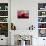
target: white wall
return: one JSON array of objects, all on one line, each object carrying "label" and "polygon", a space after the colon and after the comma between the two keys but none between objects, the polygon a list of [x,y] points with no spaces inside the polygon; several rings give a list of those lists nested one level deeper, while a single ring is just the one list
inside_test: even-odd
[{"label": "white wall", "polygon": [[[32,31],[33,33],[34,38],[32,39],[33,43],[33,46],[42,46],[40,44],[42,43],[43,45],[43,40],[40,40],[43,38],[38,38],[38,29],[37,31],[38,23],[38,17],[37,19],[38,13],[38,3],[46,3],[46,0],[11,0],[11,22],[14,23],[15,27],[16,25],[17,30],[15,31],[16,35],[19,31],[19,34],[23,32],[24,33],[26,34],[27,32],[28,30],[29,32],[28,27],[31,26],[33,24],[35,26],[35,30]],[[25,20],[21,19],[18,19],[17,16],[17,11],[20,10],[29,10],[29,19],[23,19]],[[31,33],[30,31],[29,35]],[[16,32],[17,32],[17,33],[16,34]],[[35,32],[35,33],[34,34],[34,32]],[[39,43],[39,44],[38,45],[38,43]]]},{"label": "white wall", "polygon": [[8,0],[0,0],[0,3],[8,3]]},{"label": "white wall", "polygon": [[[17,30],[27,30],[29,26],[33,25],[31,24],[35,25],[36,29],[37,27],[37,14],[38,16],[37,12],[38,14],[37,8],[38,10],[38,1],[39,3],[42,2],[44,3],[46,0],[45,1],[43,0],[38,0],[40,1],[36,0],[11,0],[11,22],[13,22],[16,26]],[[29,10],[29,19],[18,19],[17,16],[17,11],[19,10]]]},{"label": "white wall", "polygon": [[[36,21],[37,21],[37,2],[34,1],[30,1],[30,0],[20,0],[18,1],[18,0],[13,0],[11,1],[11,15],[13,16],[11,18],[12,21],[11,22],[13,22],[16,25],[17,30],[28,30],[28,27],[31,26],[33,24],[35,25],[35,22],[37,23]],[[29,10],[29,19],[19,19],[17,18],[17,12],[18,10]],[[36,19],[35,19],[36,18]],[[36,20],[36,21],[35,21]]]},{"label": "white wall", "polygon": [[[0,35],[0,45],[8,45],[8,37],[5,37],[5,35]],[[1,40],[2,39],[4,40]]]}]

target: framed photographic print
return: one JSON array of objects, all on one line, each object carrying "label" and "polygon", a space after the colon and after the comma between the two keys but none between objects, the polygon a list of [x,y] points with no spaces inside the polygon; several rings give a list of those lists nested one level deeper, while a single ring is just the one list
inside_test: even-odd
[{"label": "framed photographic print", "polygon": [[8,11],[0,11],[0,16],[8,16]]},{"label": "framed photographic print", "polygon": [[29,11],[27,10],[18,10],[17,13],[17,18],[20,19],[28,19],[29,17]]},{"label": "framed photographic print", "polygon": [[38,6],[38,10],[45,10],[46,8],[46,3],[39,3]]},{"label": "framed photographic print", "polygon": [[46,23],[38,23],[38,28],[46,28]]},{"label": "framed photographic print", "polygon": [[8,22],[8,17],[0,17],[0,22]]},{"label": "framed photographic print", "polygon": [[5,37],[8,37],[8,23],[0,23],[0,35],[5,35]]},{"label": "framed photographic print", "polygon": [[39,29],[39,37],[46,37],[46,29]]}]

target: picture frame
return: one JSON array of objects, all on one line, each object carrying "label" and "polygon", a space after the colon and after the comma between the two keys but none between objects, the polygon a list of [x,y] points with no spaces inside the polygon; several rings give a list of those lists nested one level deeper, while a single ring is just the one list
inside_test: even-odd
[{"label": "picture frame", "polygon": [[18,10],[17,13],[17,18],[20,19],[29,19],[29,11],[27,10]]},{"label": "picture frame", "polygon": [[46,29],[39,29],[39,34],[38,32],[39,36],[40,37],[46,37]]}]

